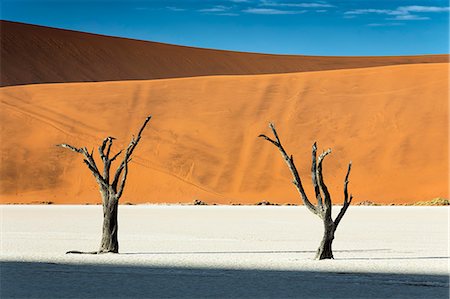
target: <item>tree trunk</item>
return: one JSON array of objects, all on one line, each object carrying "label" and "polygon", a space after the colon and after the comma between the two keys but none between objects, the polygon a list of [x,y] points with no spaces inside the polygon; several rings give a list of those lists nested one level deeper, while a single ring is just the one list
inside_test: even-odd
[{"label": "tree trunk", "polygon": [[119,249],[118,238],[118,199],[114,195],[110,195],[104,202],[103,208],[103,212],[104,216],[103,221],[102,238],[99,253],[118,253]]},{"label": "tree trunk", "polygon": [[319,260],[328,259],[333,259],[332,245],[333,239],[334,241],[335,226],[332,220],[331,219],[327,221],[324,220],[324,235],[319,247],[316,253],[316,255],[315,259]]}]

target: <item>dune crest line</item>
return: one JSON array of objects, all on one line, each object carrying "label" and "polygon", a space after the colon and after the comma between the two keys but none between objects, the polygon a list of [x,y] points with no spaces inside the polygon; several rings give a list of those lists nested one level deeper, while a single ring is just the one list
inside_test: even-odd
[{"label": "dune crest line", "polygon": [[285,73],[360,68],[404,64],[436,63],[449,62],[449,55],[400,56],[380,57],[349,57],[286,55],[277,55],[237,52],[181,46],[93,34],[7,21],[0,21],[0,54],[2,62],[2,73],[1,86],[47,83],[88,82],[158,79],[218,75],[247,75]]}]

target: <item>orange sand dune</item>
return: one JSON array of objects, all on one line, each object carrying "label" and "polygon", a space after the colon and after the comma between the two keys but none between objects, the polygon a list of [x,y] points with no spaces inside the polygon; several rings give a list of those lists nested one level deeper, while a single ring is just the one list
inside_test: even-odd
[{"label": "orange sand dune", "polygon": [[400,64],[448,62],[448,55],[410,56],[398,57],[334,57],[271,55],[225,51],[186,47],[91,34],[5,21],[0,21],[0,30],[1,86],[18,85],[36,83],[106,81],[186,77],[210,75],[220,75],[261,74],[343,69]]},{"label": "orange sand dune", "polygon": [[356,202],[366,200],[387,203],[403,203],[448,196],[448,63],[409,65],[272,75],[223,76],[119,82],[51,84],[5,87],[0,89],[1,105],[1,203],[44,201],[63,203],[99,202],[99,194],[95,183],[79,155],[53,145],[64,142],[77,146],[97,147],[104,136],[112,135],[117,138],[115,150],[124,147],[140,125],[147,114],[152,113],[153,118],[130,164],[130,176],[122,202],[190,202],[196,199],[220,203],[253,203],[264,200],[282,203],[299,201],[288,170],[276,149],[270,144],[256,137],[261,133],[269,133],[267,121],[274,121],[287,150],[293,154],[307,190],[311,194],[309,169],[311,144],[317,139],[319,149],[331,147],[333,152],[324,163],[325,178],[336,202],[341,202],[344,175],[348,161],[353,160],[350,188]]}]

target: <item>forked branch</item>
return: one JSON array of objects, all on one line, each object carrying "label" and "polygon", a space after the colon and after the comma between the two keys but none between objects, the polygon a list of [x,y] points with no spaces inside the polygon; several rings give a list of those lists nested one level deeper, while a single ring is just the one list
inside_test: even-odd
[{"label": "forked branch", "polygon": [[81,148],[77,148],[71,145],[67,144],[58,144],[57,146],[65,148],[81,154],[84,156],[84,162],[92,173],[99,184],[103,186],[107,187],[107,183],[104,179],[104,178],[100,173],[96,165],[95,161],[93,157],[93,152],[89,153],[86,147]]},{"label": "forked branch", "polygon": [[[100,173],[93,157],[93,152],[89,153],[86,147],[78,148],[68,144],[60,144],[56,146],[60,146],[81,154],[84,156],[84,162],[93,174],[99,184],[105,188],[109,188],[111,186],[116,193],[117,191],[117,200],[122,195],[128,171],[127,166],[131,159],[131,156],[135,148],[141,139],[141,135],[151,118],[149,115],[145,120],[138,133],[137,137],[133,137],[125,152],[124,158],[116,170],[112,184],[109,183],[110,169],[112,162],[116,160],[123,151],[122,149],[111,158],[109,158],[113,141],[116,138],[110,136],[104,139],[102,143],[98,148],[98,151],[103,163],[103,174]],[[120,177],[122,177],[119,187],[118,185]]]},{"label": "forked branch", "polygon": [[303,202],[306,207],[313,213],[319,215],[319,211],[317,207],[310,202],[306,194],[302,185],[301,179],[299,175],[296,167],[294,163],[293,155],[288,155],[282,145],[279,137],[273,123],[270,123],[269,126],[276,140],[274,140],[263,134],[257,136],[263,138],[270,142],[278,148],[282,156],[289,168],[292,174],[293,178],[293,183],[296,187],[301,196]]},{"label": "forked branch", "polygon": [[[131,158],[130,158],[135,148],[139,142],[141,138],[141,135],[144,129],[150,120],[152,116],[148,116],[144,122],[138,133],[136,137],[133,136],[126,150],[122,161],[118,167],[115,173],[113,181],[111,185],[115,189],[117,188],[122,171],[125,169],[122,176],[122,182],[120,186],[119,187],[118,194],[122,195],[123,187],[124,187],[127,174],[127,172],[126,168],[128,163],[130,162]],[[115,159],[116,157],[117,156],[113,157]]]}]

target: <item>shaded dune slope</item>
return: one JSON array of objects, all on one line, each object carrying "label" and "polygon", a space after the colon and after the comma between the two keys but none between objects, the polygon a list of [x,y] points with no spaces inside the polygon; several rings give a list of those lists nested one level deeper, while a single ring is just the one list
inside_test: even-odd
[{"label": "shaded dune slope", "polygon": [[5,21],[1,21],[0,28],[1,86],[21,85],[25,84],[128,80],[189,77],[195,76],[222,75],[264,74],[358,68],[400,64],[448,62],[448,55],[411,56],[395,57],[338,57],[271,55],[195,48],[106,36]]},{"label": "shaded dune slope", "polygon": [[276,149],[270,144],[256,137],[261,133],[269,133],[267,122],[274,121],[287,150],[293,154],[308,193],[312,194],[310,179],[311,144],[317,139],[319,150],[330,147],[334,150],[324,163],[325,178],[335,202],[341,202],[344,175],[348,161],[352,160],[354,165],[349,188],[357,201],[369,200],[377,202],[410,202],[448,196],[448,63],[407,65],[273,75],[223,76],[137,81],[27,85],[1,88],[1,155],[0,189],[2,202],[52,201],[59,203],[99,202],[99,196],[95,182],[79,155],[53,145],[64,142],[95,149],[104,137],[111,135],[117,138],[114,150],[124,147],[149,112],[154,116],[130,164],[129,179],[122,202],[190,202],[195,199],[221,203],[252,203],[263,200],[282,203],[299,201],[288,170]]}]

